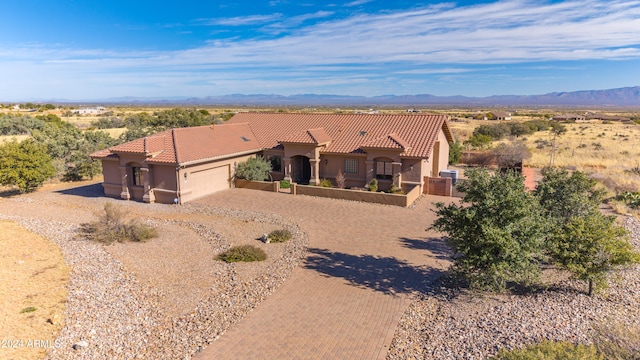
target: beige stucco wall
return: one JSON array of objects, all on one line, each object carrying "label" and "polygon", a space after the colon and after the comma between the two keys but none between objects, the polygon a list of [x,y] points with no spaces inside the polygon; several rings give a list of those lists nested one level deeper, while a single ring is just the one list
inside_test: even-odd
[{"label": "beige stucco wall", "polygon": [[102,160],[103,176],[104,178],[103,183],[103,187],[105,195],[111,197],[119,198],[122,190],[121,185],[121,178],[119,166],[119,162],[116,158],[115,160]]},{"label": "beige stucco wall", "polygon": [[[335,178],[339,170],[342,171],[345,177],[345,188],[358,187],[363,187],[365,184],[366,176],[365,155],[346,155],[322,154],[321,158],[319,174],[321,179],[329,179],[335,184]],[[357,168],[358,172],[355,174],[347,174],[344,172],[345,160],[350,159],[357,160],[358,163]]]}]

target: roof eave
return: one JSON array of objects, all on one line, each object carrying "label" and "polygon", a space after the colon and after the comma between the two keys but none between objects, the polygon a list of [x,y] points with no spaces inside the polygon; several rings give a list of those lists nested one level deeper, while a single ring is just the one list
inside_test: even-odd
[{"label": "roof eave", "polygon": [[[163,164],[181,166],[189,166],[198,164],[203,163],[215,161],[222,160],[239,156],[248,155],[252,154],[257,153],[264,150],[261,148],[257,148],[255,149],[249,150],[241,152],[238,152],[230,154],[221,155],[213,157],[206,158],[178,163],[160,163]],[[151,161],[146,161],[149,163],[154,163]]]}]

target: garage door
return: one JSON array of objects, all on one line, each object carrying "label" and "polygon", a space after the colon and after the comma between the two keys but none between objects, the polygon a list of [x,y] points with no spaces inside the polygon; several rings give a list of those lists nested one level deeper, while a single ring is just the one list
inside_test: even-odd
[{"label": "garage door", "polygon": [[229,188],[229,182],[230,168],[228,164],[224,166],[211,168],[190,173],[188,182],[192,191],[192,195],[194,198],[206,195]]}]

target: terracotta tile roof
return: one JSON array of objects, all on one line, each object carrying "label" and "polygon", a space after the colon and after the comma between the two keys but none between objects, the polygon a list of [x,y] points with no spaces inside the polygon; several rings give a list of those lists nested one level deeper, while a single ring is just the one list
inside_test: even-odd
[{"label": "terracotta tile roof", "polygon": [[315,144],[320,144],[330,142],[331,140],[330,136],[325,132],[323,128],[318,128],[314,129],[310,129],[295,133],[285,137],[277,142],[282,143],[292,143]]},{"label": "terracotta tile roof", "polygon": [[268,149],[282,148],[280,142],[289,143],[327,144],[321,153],[338,153],[347,154],[362,153],[366,148],[397,149],[402,157],[415,157],[426,158],[430,156],[440,129],[443,129],[449,141],[453,140],[445,115],[414,114],[396,115],[370,114],[353,114],[349,115],[335,114],[265,113],[239,113],[224,124],[219,125],[172,129],[122,144],[91,154],[94,159],[117,158],[118,154],[138,154],[146,156],[149,163],[170,164],[180,165]]},{"label": "terracotta tile roof", "polygon": [[239,113],[226,122],[230,124],[248,123],[264,149],[278,148],[280,140],[288,134],[294,134],[301,133],[309,129],[315,129],[322,128],[331,140],[330,144],[320,152],[327,153],[362,153],[362,147],[377,140],[387,138],[393,133],[391,141],[406,148],[400,155],[406,157],[429,157],[436,140],[439,129],[443,129],[449,141],[453,141],[446,115],[422,114],[401,114],[397,115],[379,114],[315,114],[293,113]]},{"label": "terracotta tile roof", "polygon": [[262,150],[259,143],[248,124],[227,124],[221,125],[181,128],[164,131],[150,136],[125,143],[91,154],[92,158],[101,159],[114,156],[120,153],[131,153],[144,155],[148,157],[147,162],[152,163],[173,164],[180,165],[242,153]]},{"label": "terracotta tile roof", "polygon": [[407,149],[411,147],[407,142],[402,139],[396,134],[392,133],[366,143],[361,146],[363,148],[393,149]]}]

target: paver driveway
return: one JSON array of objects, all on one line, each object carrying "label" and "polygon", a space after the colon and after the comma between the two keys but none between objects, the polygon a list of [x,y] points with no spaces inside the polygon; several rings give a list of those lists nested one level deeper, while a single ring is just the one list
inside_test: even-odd
[{"label": "paver driveway", "polygon": [[220,338],[194,357],[196,359],[381,359],[385,357],[398,321],[410,303],[412,292],[422,289],[438,275],[447,264],[445,245],[434,234],[424,230],[433,222],[432,202],[450,200],[450,198],[430,197],[421,200],[415,208],[411,209],[303,196],[295,196],[242,189],[230,189],[195,202],[219,206],[278,214],[297,222],[309,235],[310,245],[307,257],[279,289]]}]

